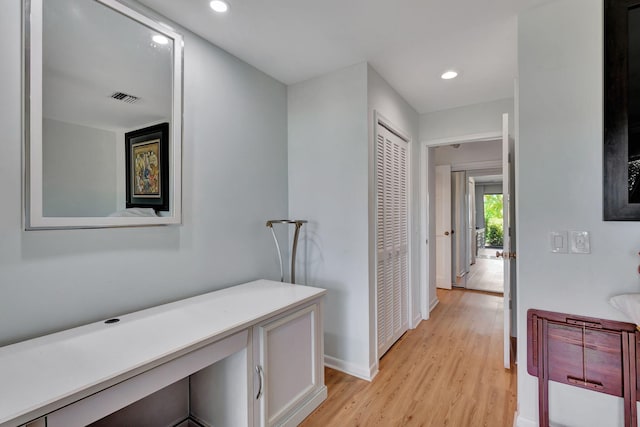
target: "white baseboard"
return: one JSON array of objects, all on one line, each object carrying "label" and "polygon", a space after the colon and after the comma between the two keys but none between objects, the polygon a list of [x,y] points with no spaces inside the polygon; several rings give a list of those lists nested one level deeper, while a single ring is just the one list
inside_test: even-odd
[{"label": "white baseboard", "polygon": [[431,303],[429,308],[429,312],[433,311],[433,310],[439,303],[439,299],[437,298],[435,298]]},{"label": "white baseboard", "polygon": [[284,427],[293,427],[297,426],[321,404],[327,398],[328,394],[327,387],[323,386],[312,396],[300,404],[298,408],[294,410],[290,416],[280,424]]},{"label": "white baseboard", "polygon": [[368,381],[372,381],[377,375],[379,371],[379,365],[378,361],[369,367],[369,374],[370,380]]},{"label": "white baseboard", "polygon": [[422,317],[420,313],[418,313],[418,315],[414,317],[413,322],[411,328],[411,329],[415,329],[419,324],[422,320]]},{"label": "white baseboard", "polygon": [[534,421],[524,418],[520,415],[519,414],[515,420],[515,422],[514,427],[538,427],[538,422]]},{"label": "white baseboard", "polygon": [[378,372],[378,367],[377,363],[368,368],[336,358],[324,354],[324,362],[327,367],[340,371],[352,376],[371,382]]}]

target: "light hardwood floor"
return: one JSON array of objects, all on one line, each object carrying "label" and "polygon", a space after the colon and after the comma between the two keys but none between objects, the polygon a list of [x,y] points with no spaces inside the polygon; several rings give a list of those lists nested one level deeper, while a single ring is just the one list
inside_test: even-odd
[{"label": "light hardwood floor", "polygon": [[379,373],[371,383],[327,368],[325,372],[329,393],[328,399],[303,422],[302,426],[456,426],[465,427],[478,426],[499,427],[512,425],[516,404],[516,371],[513,365],[511,371],[505,370],[502,363],[502,296],[455,289],[450,291],[438,290],[439,305],[432,311],[430,320],[421,322],[417,328],[406,333],[381,360]]},{"label": "light hardwood floor", "polygon": [[476,258],[476,263],[470,266],[468,277],[466,281],[466,288],[471,289],[502,294],[504,291],[503,264],[502,260],[494,257],[492,258]]}]

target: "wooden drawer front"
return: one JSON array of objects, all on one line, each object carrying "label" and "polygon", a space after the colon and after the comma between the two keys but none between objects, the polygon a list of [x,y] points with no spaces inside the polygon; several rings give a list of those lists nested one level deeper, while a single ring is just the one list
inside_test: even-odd
[{"label": "wooden drawer front", "polygon": [[601,392],[621,397],[623,396],[623,376],[622,335],[619,333],[586,329],[585,334],[585,354],[586,376],[589,381],[602,384]]},{"label": "wooden drawer front", "polygon": [[567,384],[570,383],[568,378],[582,378],[584,373],[583,366],[583,339],[582,328],[549,322],[548,325],[548,364],[549,380]]},{"label": "wooden drawer front", "polygon": [[527,370],[530,374],[538,377],[538,411],[540,427],[549,427],[549,380],[624,398],[625,427],[638,426],[636,399],[640,401],[638,394],[640,381],[640,360],[637,356],[640,345],[640,335],[635,324],[533,309],[527,311]]},{"label": "wooden drawer front", "polygon": [[598,330],[563,324],[548,322],[548,340],[549,380],[572,385],[617,396],[623,397],[623,387],[622,338],[621,333]]}]

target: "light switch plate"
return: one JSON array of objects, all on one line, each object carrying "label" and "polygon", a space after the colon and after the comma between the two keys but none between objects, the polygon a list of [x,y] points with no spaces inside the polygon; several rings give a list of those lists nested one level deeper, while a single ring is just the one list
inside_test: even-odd
[{"label": "light switch plate", "polygon": [[567,231],[552,231],[549,233],[550,251],[554,253],[568,253],[568,248]]},{"label": "light switch plate", "polygon": [[590,247],[590,233],[587,231],[569,231],[570,253],[583,254],[588,254],[591,252]]}]

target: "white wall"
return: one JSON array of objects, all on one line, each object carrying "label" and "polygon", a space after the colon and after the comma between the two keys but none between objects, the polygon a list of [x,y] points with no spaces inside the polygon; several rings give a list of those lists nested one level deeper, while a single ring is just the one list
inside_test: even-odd
[{"label": "white wall", "polygon": [[124,194],[124,187],[118,189],[116,180],[117,172],[116,132],[48,119],[43,119],[43,133],[45,137],[43,143],[43,216],[81,217],[106,216],[118,210],[118,190]]},{"label": "white wall", "polygon": [[[637,222],[602,222],[603,79],[603,3],[599,0],[557,0],[522,14],[519,19],[519,142],[517,158],[518,266],[518,296],[517,303],[519,315],[518,354],[518,396],[521,426],[534,426],[537,421],[537,379],[526,373],[526,311],[535,308],[617,320],[630,321],[607,304],[608,298],[616,294],[639,291],[638,264],[638,246],[640,232]],[[570,426],[604,426],[623,425],[622,399],[569,387],[552,384],[550,392],[551,423]],[[548,233],[553,230],[585,230],[591,233],[591,255],[553,254],[548,249]]]},{"label": "white wall", "polygon": [[[289,162],[289,217],[309,220],[301,247],[308,266],[306,277],[308,282],[328,289],[325,322],[325,362],[329,365],[364,378],[371,378],[377,370],[377,360],[375,312],[375,282],[372,247],[374,240],[374,213],[371,207],[374,200],[373,171],[374,111],[378,112],[410,136],[414,145],[418,142],[418,114],[365,62],[311,80],[288,86]],[[415,281],[413,304],[415,316],[419,316],[418,255],[418,241],[412,240],[415,258],[412,262],[412,277]],[[412,167],[416,174],[418,169],[416,158]],[[413,189],[417,200],[417,188]]]},{"label": "white wall", "polygon": [[[492,132],[496,132],[500,133],[502,129],[502,113],[509,113],[510,117],[513,118],[514,106],[514,100],[511,98],[486,103],[478,104],[423,114],[420,117],[420,135],[421,141],[427,141],[437,139]],[[513,130],[513,119],[510,119],[510,126]]]},{"label": "white wall", "polygon": [[498,165],[502,158],[502,140],[494,140],[492,141],[483,141],[461,144],[456,148],[450,145],[437,147],[435,149],[435,159],[436,165],[452,165],[452,166],[477,162],[495,161]]},{"label": "white wall", "polygon": [[288,116],[289,216],[296,219],[306,219],[306,241],[301,244],[301,250],[306,250],[308,283],[328,289],[325,307],[325,362],[365,378],[370,375],[370,343],[368,239],[368,197],[369,185],[367,99],[367,63],[362,63],[288,87]]},{"label": "white wall", "polygon": [[[370,300],[370,318],[375,320],[376,298],[375,288],[376,268],[374,263],[375,247],[375,188],[374,184],[375,140],[375,121],[374,112],[378,113],[410,138],[410,214],[411,229],[409,233],[411,241],[411,270],[410,275],[412,287],[412,307],[409,314],[411,318],[409,324],[413,327],[421,319],[420,306],[420,262],[419,196],[419,114],[369,65],[367,71],[369,154],[369,239],[371,243],[369,248]],[[375,322],[371,321],[370,326],[371,341],[374,342],[377,335]],[[377,348],[373,345],[370,349],[370,358],[372,362],[377,362]]]},{"label": "white wall", "polygon": [[475,197],[476,205],[475,216],[476,228],[485,228],[484,207],[484,202],[485,186],[481,185],[475,185]]},{"label": "white wall", "polygon": [[271,237],[265,226],[265,219],[287,216],[287,126],[285,86],[187,31],[180,30],[185,34],[184,70],[183,226],[91,230],[22,231],[21,168],[21,1],[6,0],[0,15],[0,76],[0,92],[4,94],[0,106],[0,128],[3,132],[0,147],[0,312],[0,345],[200,293],[262,277],[278,279],[279,271]]},{"label": "white wall", "polygon": [[502,194],[503,192],[503,187],[501,183],[497,183],[493,184],[486,184],[482,185],[476,184],[476,188],[480,188],[482,195],[487,194]]}]

